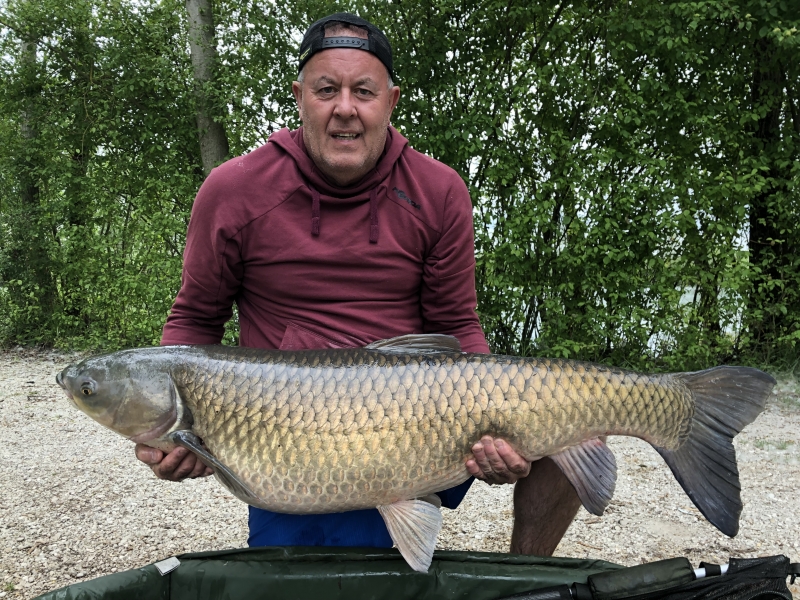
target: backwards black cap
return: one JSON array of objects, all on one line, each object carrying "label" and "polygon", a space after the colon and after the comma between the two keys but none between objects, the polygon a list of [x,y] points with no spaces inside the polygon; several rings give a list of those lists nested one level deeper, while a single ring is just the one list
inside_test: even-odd
[{"label": "backwards black cap", "polygon": [[[360,49],[374,54],[386,67],[391,78],[396,80],[392,66],[392,51],[388,40],[383,32],[371,23],[353,14],[343,12],[332,14],[313,23],[306,31],[300,47],[298,73],[312,56],[319,51],[334,48],[349,48]],[[331,37],[325,38],[325,26],[337,22],[350,24],[368,30],[368,39],[347,36]]]}]

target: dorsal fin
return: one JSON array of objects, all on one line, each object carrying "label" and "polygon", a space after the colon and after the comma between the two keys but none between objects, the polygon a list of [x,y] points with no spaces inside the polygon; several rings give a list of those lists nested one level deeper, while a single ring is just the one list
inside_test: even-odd
[{"label": "dorsal fin", "polygon": [[366,346],[366,349],[375,350],[379,350],[385,353],[421,353],[452,352],[461,353],[462,351],[460,343],[457,338],[449,335],[435,334],[408,334],[402,336],[376,341]]}]

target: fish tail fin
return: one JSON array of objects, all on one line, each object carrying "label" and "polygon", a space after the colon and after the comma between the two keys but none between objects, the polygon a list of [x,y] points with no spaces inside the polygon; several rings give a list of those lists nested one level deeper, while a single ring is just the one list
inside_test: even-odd
[{"label": "fish tail fin", "polygon": [[737,534],[742,507],[738,469],[732,439],[763,411],[769,394],[777,380],[755,368],[722,366],[698,372],[675,375],[691,390],[695,400],[695,411],[688,438],[676,451],[656,447],[691,500],[709,522],[731,538]]}]

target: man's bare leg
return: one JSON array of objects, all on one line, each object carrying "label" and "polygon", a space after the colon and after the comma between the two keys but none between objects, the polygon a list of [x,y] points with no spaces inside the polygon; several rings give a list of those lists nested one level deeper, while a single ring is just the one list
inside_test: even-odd
[{"label": "man's bare leg", "polygon": [[551,556],[574,518],[581,504],[576,492],[566,477],[551,459],[544,458],[532,463],[530,474],[516,482],[514,493],[514,522],[510,552],[543,556]]}]

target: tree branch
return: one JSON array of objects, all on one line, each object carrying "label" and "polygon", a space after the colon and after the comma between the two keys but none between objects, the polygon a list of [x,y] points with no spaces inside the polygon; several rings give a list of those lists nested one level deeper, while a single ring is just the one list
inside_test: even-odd
[{"label": "tree branch", "polygon": [[17,25],[6,15],[0,13],[0,25],[4,26],[13,31],[22,37],[25,37],[23,32],[19,25]]}]

